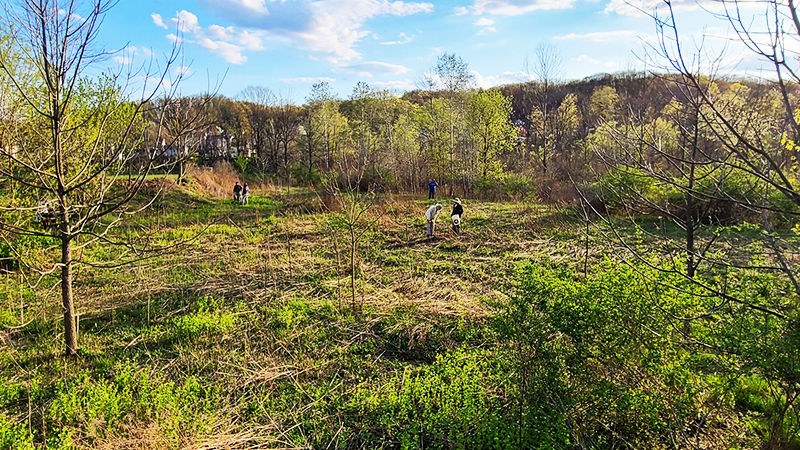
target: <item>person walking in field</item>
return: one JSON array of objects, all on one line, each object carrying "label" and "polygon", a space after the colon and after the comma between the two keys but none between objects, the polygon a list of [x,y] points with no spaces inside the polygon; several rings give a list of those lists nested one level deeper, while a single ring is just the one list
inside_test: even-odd
[{"label": "person walking in field", "polygon": [[238,202],[241,201],[242,191],[242,187],[239,183],[237,180],[233,189],[233,197],[234,201]]},{"label": "person walking in field", "polygon": [[459,198],[455,198],[453,202],[453,207],[451,215],[451,219],[453,224],[453,230],[456,234],[460,234],[461,221],[463,213],[464,212],[463,207]]},{"label": "person walking in field", "polygon": [[434,234],[435,230],[435,222],[438,215],[443,207],[442,205],[437,203],[438,204],[433,205],[427,210],[425,214],[427,221],[427,225],[426,236],[431,238]]},{"label": "person walking in field", "polygon": [[243,205],[248,203],[249,199],[249,195],[250,189],[247,183],[245,183],[242,189],[242,194],[241,201]]},{"label": "person walking in field", "polygon": [[431,199],[435,198],[435,193],[438,186],[438,185],[435,179],[434,179],[428,184],[429,190],[429,197],[427,198]]}]

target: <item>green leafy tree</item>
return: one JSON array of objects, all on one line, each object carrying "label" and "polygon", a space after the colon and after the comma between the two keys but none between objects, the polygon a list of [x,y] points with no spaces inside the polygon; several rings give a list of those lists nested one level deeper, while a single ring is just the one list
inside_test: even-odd
[{"label": "green leafy tree", "polygon": [[606,86],[595,89],[592,94],[589,101],[589,114],[587,119],[590,124],[594,126],[613,120],[618,116],[620,100],[619,96],[614,88],[610,86]]},{"label": "green leafy tree", "polygon": [[510,122],[511,108],[511,101],[496,89],[477,92],[470,97],[468,109],[469,124],[474,138],[477,151],[477,159],[475,165],[478,175],[483,179],[494,178],[503,172],[503,166],[499,156],[512,148],[515,131]]}]

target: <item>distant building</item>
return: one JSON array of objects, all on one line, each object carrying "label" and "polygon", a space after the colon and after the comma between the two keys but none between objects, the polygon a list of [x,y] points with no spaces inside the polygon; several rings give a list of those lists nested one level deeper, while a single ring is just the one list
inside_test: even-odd
[{"label": "distant building", "polygon": [[233,155],[231,152],[231,139],[225,130],[217,126],[211,126],[204,134],[200,144],[199,153],[201,160],[208,161],[212,161],[231,158]]},{"label": "distant building", "polygon": [[513,122],[516,134],[513,141],[517,144],[521,144],[526,142],[528,137],[528,132],[524,125],[525,125],[523,121],[519,119]]}]

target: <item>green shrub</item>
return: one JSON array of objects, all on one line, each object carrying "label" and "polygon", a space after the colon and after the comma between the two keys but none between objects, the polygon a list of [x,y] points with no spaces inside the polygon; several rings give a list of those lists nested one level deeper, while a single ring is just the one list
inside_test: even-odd
[{"label": "green shrub", "polygon": [[33,437],[29,432],[25,423],[15,424],[8,419],[4,414],[0,414],[0,448],[12,450],[32,450],[35,448],[33,444]]},{"label": "green shrub", "polygon": [[[667,447],[687,429],[701,425],[703,434],[717,419],[707,411],[731,411],[734,396],[743,420],[753,412],[764,418],[758,420],[770,442],[785,442],[799,430],[793,410],[782,416],[780,405],[795,393],[795,383],[800,377],[800,341],[793,320],[779,321],[741,303],[719,310],[720,300],[682,277],[680,268],[674,273],[660,272],[643,265],[634,268],[609,262],[599,266],[596,274],[583,281],[568,267],[554,267],[547,264],[530,264],[522,267],[519,291],[508,303],[499,305],[495,326],[501,337],[509,342],[515,356],[514,385],[519,386],[527,405],[534,405],[544,397],[559,405],[572,429],[590,447],[628,446],[653,448]],[[780,309],[795,302],[785,298],[787,280],[754,271],[738,271],[729,283],[727,291],[751,304]],[[750,374],[756,373],[768,379],[776,398],[769,399]],[[737,388],[737,379],[746,380],[747,389]]]},{"label": "green shrub", "polygon": [[108,379],[95,379],[86,371],[68,382],[60,382],[56,388],[55,396],[45,415],[52,429],[72,431],[81,435],[86,439],[101,438],[125,433],[125,425],[156,422],[162,435],[177,443],[184,436],[200,431],[206,426],[206,418],[214,409],[218,399],[215,391],[203,388],[195,378],[189,377],[179,386],[155,376],[150,369],[138,370],[129,364],[121,364],[116,367],[114,375]]},{"label": "green shrub", "polygon": [[220,311],[220,305],[216,300],[211,297],[203,297],[194,304],[191,313],[171,319],[169,323],[176,337],[180,339],[194,339],[201,336],[206,336],[218,333],[224,333],[231,330],[235,322],[235,314]]},{"label": "green shrub", "polygon": [[524,199],[536,191],[535,184],[531,178],[521,174],[509,173],[505,178],[503,185],[503,192],[509,197],[515,199]]},{"label": "green shrub", "polygon": [[567,430],[562,421],[555,415],[533,410],[520,414],[507,397],[507,367],[503,358],[492,352],[484,351],[469,352],[457,351],[438,356],[433,364],[395,376],[390,382],[377,390],[370,387],[358,390],[346,409],[363,422],[350,424],[351,432],[368,445],[396,445],[402,448],[543,448],[566,447],[569,441]]},{"label": "green shrub", "polygon": [[291,176],[297,183],[305,185],[319,186],[322,184],[325,175],[316,168],[314,168],[309,172],[307,165],[300,163],[295,163],[291,168]]},{"label": "green shrub", "polygon": [[597,184],[595,185],[594,190],[606,206],[610,208],[616,208],[638,206],[643,203],[640,196],[648,197],[652,195],[656,189],[655,183],[653,178],[647,176],[645,173],[635,169],[628,168],[617,170],[611,170],[605,173]]},{"label": "green shrub", "polygon": [[397,186],[397,180],[394,174],[389,169],[381,167],[370,167],[365,172],[359,183],[359,189],[366,191],[373,190],[377,192],[386,192],[395,189]]},{"label": "green shrub", "polygon": [[685,400],[693,395],[692,386],[673,383],[669,378],[680,379],[683,370],[680,356],[668,339],[650,334],[652,305],[648,300],[645,287],[637,273],[627,268],[607,268],[585,283],[566,268],[532,264],[523,268],[519,293],[499,312],[496,324],[499,333],[516,347],[516,382],[526,405],[535,405],[540,398],[549,396],[554,404],[560,405],[581,441],[592,447],[613,447],[625,443],[653,448],[668,441],[673,430],[669,427],[676,419],[688,422],[696,416],[696,404]]},{"label": "green shrub", "polygon": [[232,158],[232,164],[235,169],[238,173],[243,175],[248,173],[248,169],[250,168],[251,162],[250,158],[240,154],[238,154]]},{"label": "green shrub", "polygon": [[19,259],[16,253],[20,253],[24,255],[57,245],[61,242],[55,238],[47,236],[26,236],[18,235],[12,237],[8,242],[4,239],[0,239],[0,269],[11,271],[19,269]]},{"label": "green shrub", "polygon": [[[695,176],[695,183],[692,192],[675,186],[687,186],[687,180],[679,177],[670,182],[659,180],[637,169],[627,168],[608,171],[600,180],[588,190],[593,195],[608,208],[631,208],[644,213],[657,212],[658,208],[665,210],[678,217],[688,218],[687,203],[691,194],[695,207],[692,213],[696,222],[709,223],[740,223],[750,218],[755,214],[744,205],[760,205],[765,202],[767,207],[786,212],[773,214],[776,222],[781,225],[791,224],[798,207],[790,198],[772,186],[766,186],[764,182],[755,176],[740,170],[725,171],[712,168],[698,167]],[[668,173],[659,175],[668,178]]]}]

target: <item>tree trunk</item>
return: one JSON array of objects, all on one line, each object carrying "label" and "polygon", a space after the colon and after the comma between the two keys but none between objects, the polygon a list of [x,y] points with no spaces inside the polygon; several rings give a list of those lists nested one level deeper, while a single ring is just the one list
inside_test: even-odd
[{"label": "tree trunk", "polygon": [[183,158],[182,157],[179,161],[178,166],[178,171],[176,184],[178,185],[182,185],[184,180],[185,168],[185,164],[183,160]]},{"label": "tree trunk", "polygon": [[354,231],[351,227],[350,233],[351,255],[350,262],[351,284],[351,305],[353,309],[355,309],[356,303],[356,293],[355,280],[356,274],[355,270],[356,246],[356,240]]},{"label": "tree trunk", "polygon": [[76,327],[72,288],[72,239],[69,235],[68,225],[66,221],[66,212],[62,212],[62,262],[61,285],[63,316],[63,320],[65,337],[65,351],[68,356],[76,355],[77,351],[77,332]]},{"label": "tree trunk", "polygon": [[543,119],[543,144],[544,142],[542,153],[542,170],[543,174],[547,174],[547,162],[548,140],[547,136],[548,106],[548,85],[547,80],[545,80],[544,91]]},{"label": "tree trunk", "polygon": [[697,153],[699,142],[699,110],[697,107],[694,112],[693,123],[694,127],[691,146],[691,158],[689,162],[688,185],[686,201],[686,240],[687,262],[687,276],[694,279],[697,263],[695,260],[695,234],[697,227],[697,205],[694,192],[695,186],[695,174]]},{"label": "tree trunk", "polygon": [[453,196],[454,172],[454,154],[455,150],[454,135],[453,110],[453,104],[454,100],[451,94],[451,101],[449,110],[450,130],[450,179],[448,184],[449,196]]},{"label": "tree trunk", "polygon": [[313,156],[314,152],[313,141],[313,131],[311,118],[309,117],[306,134],[308,149],[308,181],[311,181],[313,169]]}]

